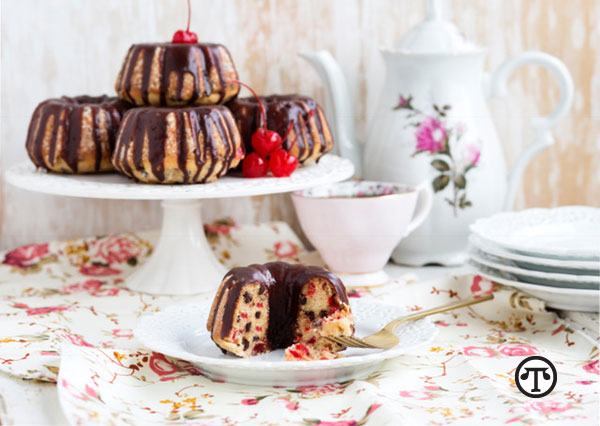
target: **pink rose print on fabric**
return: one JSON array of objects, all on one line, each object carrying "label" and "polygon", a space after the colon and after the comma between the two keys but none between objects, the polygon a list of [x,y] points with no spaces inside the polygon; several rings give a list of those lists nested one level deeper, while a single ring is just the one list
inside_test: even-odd
[{"label": "pink rose print on fabric", "polygon": [[32,244],[20,247],[5,254],[4,260],[2,262],[3,264],[13,266],[20,268],[26,268],[35,264],[36,263],[49,253],[47,242],[46,244]]},{"label": "pink rose print on fabric", "polygon": [[563,412],[573,408],[570,404],[562,402],[548,401],[541,400],[530,403],[530,406],[532,410],[544,413],[557,412]]},{"label": "pink rose print on fabric", "polygon": [[64,340],[68,340],[71,344],[78,346],[85,347],[94,347],[94,346],[86,341],[81,337],[75,335],[69,334],[63,334],[58,336],[64,339]]},{"label": "pink rose print on fabric", "polygon": [[333,421],[335,422],[324,421],[313,423],[312,426],[356,426],[358,423],[354,420],[343,420],[341,421]]},{"label": "pink rose print on fabric", "polygon": [[494,351],[493,350],[486,347],[482,347],[471,346],[467,347],[463,347],[463,354],[467,356],[480,357],[489,357],[487,358],[493,357],[496,355]]},{"label": "pink rose print on fabric", "polygon": [[289,241],[282,241],[274,243],[274,251],[276,256],[281,259],[293,257],[297,255],[298,251],[297,246],[293,243]]},{"label": "pink rose print on fabric", "polygon": [[291,411],[294,411],[298,409],[299,407],[297,403],[295,402],[288,402],[285,406],[285,408]]},{"label": "pink rose print on fabric", "polygon": [[432,395],[426,392],[420,391],[399,391],[399,396],[407,398],[413,398],[419,400],[427,400],[432,398]]},{"label": "pink rose print on fabric", "polygon": [[153,372],[160,376],[166,376],[175,373],[179,370],[177,366],[167,360],[163,354],[155,352],[153,352],[149,360],[149,366]]},{"label": "pink rose print on fabric", "polygon": [[224,235],[229,235],[229,234],[231,230],[234,226],[230,225],[204,225],[204,230],[206,233],[210,233]]},{"label": "pink rose print on fabric", "polygon": [[381,407],[382,404],[375,404],[371,405],[367,412],[366,416],[370,415],[380,407]]},{"label": "pink rose print on fabric", "polygon": [[471,292],[475,298],[479,297],[493,293],[494,288],[493,283],[489,280],[485,279],[479,275],[475,275],[473,278],[472,284],[470,288]]},{"label": "pink rose print on fabric", "polygon": [[586,372],[594,374],[600,375],[600,373],[599,360],[596,360],[584,365],[583,368]]},{"label": "pink rose print on fabric", "polygon": [[502,354],[508,356],[528,356],[537,354],[540,351],[535,347],[523,344],[506,344],[502,345],[499,345],[497,349]]},{"label": "pink rose print on fabric", "polygon": [[133,336],[133,330],[130,328],[126,328],[122,329],[113,329],[112,332],[113,336],[117,337],[126,338],[132,338]]},{"label": "pink rose print on fabric", "polygon": [[300,391],[302,396],[306,397],[317,396],[333,393],[340,394],[345,390],[344,386],[338,383],[317,386],[312,385],[308,386],[297,386],[296,390]]},{"label": "pink rose print on fabric", "polygon": [[55,312],[60,312],[64,311],[68,309],[68,307],[40,307],[42,308],[38,308],[28,309],[26,312],[28,316],[45,314]]},{"label": "pink rose print on fabric", "polygon": [[19,303],[13,303],[12,307],[20,309],[26,309],[26,314],[29,316],[46,314],[56,312],[61,312],[69,309],[69,307],[60,306],[50,307],[46,307],[30,308],[27,304]]},{"label": "pink rose print on fabric", "polygon": [[66,286],[64,286],[61,290],[67,294],[71,294],[82,291],[86,291],[92,293],[99,290],[103,283],[103,282],[99,280],[90,279],[82,283],[77,283]]},{"label": "pink rose print on fabric", "polygon": [[85,386],[85,390],[86,394],[93,398],[98,398],[98,394],[95,389],[90,386],[91,385],[86,384]]},{"label": "pink rose print on fabric", "polygon": [[98,240],[95,245],[96,247],[96,252],[95,256],[103,259],[106,263],[110,264],[117,263],[132,262],[131,258],[137,260],[137,258],[141,252],[139,245],[133,240],[125,236],[111,236],[102,240]]},{"label": "pink rose print on fabric", "polygon": [[111,297],[118,296],[120,289],[116,288],[112,287],[114,288],[103,288],[95,292],[91,292],[91,296],[98,297]]},{"label": "pink rose print on fabric", "polygon": [[254,398],[246,398],[248,399],[244,399],[240,402],[244,405],[251,406],[249,405],[254,405],[258,404],[258,400]]},{"label": "pink rose print on fabric", "polygon": [[416,133],[417,143],[416,150],[421,152],[426,151],[432,153],[434,153],[442,151],[446,142],[446,130],[441,122],[432,117],[427,117],[418,125]]},{"label": "pink rose print on fabric", "polygon": [[94,265],[82,266],[80,267],[79,271],[82,275],[91,276],[106,276],[119,274],[123,271],[107,266],[98,264],[92,264]]}]

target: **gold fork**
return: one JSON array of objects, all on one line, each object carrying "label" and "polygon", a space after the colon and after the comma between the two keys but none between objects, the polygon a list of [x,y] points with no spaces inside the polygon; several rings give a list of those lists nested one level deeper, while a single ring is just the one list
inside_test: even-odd
[{"label": "gold fork", "polygon": [[378,332],[362,338],[358,338],[349,336],[325,336],[326,339],[334,343],[340,344],[347,347],[388,349],[394,347],[399,343],[399,339],[394,331],[400,325],[406,322],[420,319],[431,315],[448,311],[480,303],[494,299],[493,293],[481,297],[462,300],[434,308],[417,312],[394,320],[387,324],[383,329]]}]

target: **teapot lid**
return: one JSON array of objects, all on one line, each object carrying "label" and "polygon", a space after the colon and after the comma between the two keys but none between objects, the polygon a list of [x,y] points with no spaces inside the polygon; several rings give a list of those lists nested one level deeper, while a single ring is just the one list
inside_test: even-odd
[{"label": "teapot lid", "polygon": [[400,51],[404,53],[421,54],[458,54],[480,52],[482,49],[474,43],[466,39],[457,27],[449,21],[442,19],[442,11],[441,0],[426,0],[426,19],[422,22],[412,28],[394,45],[394,50]]}]

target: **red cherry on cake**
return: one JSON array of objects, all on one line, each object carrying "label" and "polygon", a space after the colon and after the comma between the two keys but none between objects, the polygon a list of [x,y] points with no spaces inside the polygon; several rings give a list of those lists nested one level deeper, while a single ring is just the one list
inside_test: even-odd
[{"label": "red cherry on cake", "polygon": [[177,44],[194,44],[198,42],[198,38],[196,34],[196,33],[185,30],[179,30],[175,32],[175,33],[172,40],[172,43]]},{"label": "red cherry on cake", "polygon": [[278,148],[271,154],[269,162],[269,168],[274,176],[279,177],[288,177],[297,169],[298,165],[298,159],[294,156],[290,154],[282,148]]},{"label": "red cherry on cake", "polygon": [[263,177],[267,174],[269,165],[268,166],[267,160],[256,153],[255,152],[247,154],[242,163],[242,171],[245,177],[250,178],[254,178]]},{"label": "red cherry on cake", "polygon": [[262,128],[258,128],[253,134],[251,138],[251,143],[254,150],[260,155],[265,157],[272,153],[276,149],[281,145],[282,141],[281,137],[277,132],[269,130]]},{"label": "red cherry on cake", "polygon": [[194,44],[198,42],[198,38],[196,33],[190,31],[191,7],[190,0],[187,1],[188,7],[188,15],[187,30],[177,30],[174,35],[172,39],[172,43],[177,44]]}]

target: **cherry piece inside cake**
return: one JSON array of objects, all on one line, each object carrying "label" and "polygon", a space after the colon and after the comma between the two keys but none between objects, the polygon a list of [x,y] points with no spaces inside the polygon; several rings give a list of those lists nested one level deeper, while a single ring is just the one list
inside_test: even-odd
[{"label": "cherry piece inside cake", "polygon": [[322,268],[312,266],[294,265],[282,261],[233,269],[227,273],[214,299],[207,326],[213,340],[223,351],[242,357],[257,355],[277,349],[286,349],[285,360],[307,360],[336,358],[343,347],[328,341],[323,336],[351,336],[354,331],[354,323],[345,289],[339,278]]}]

